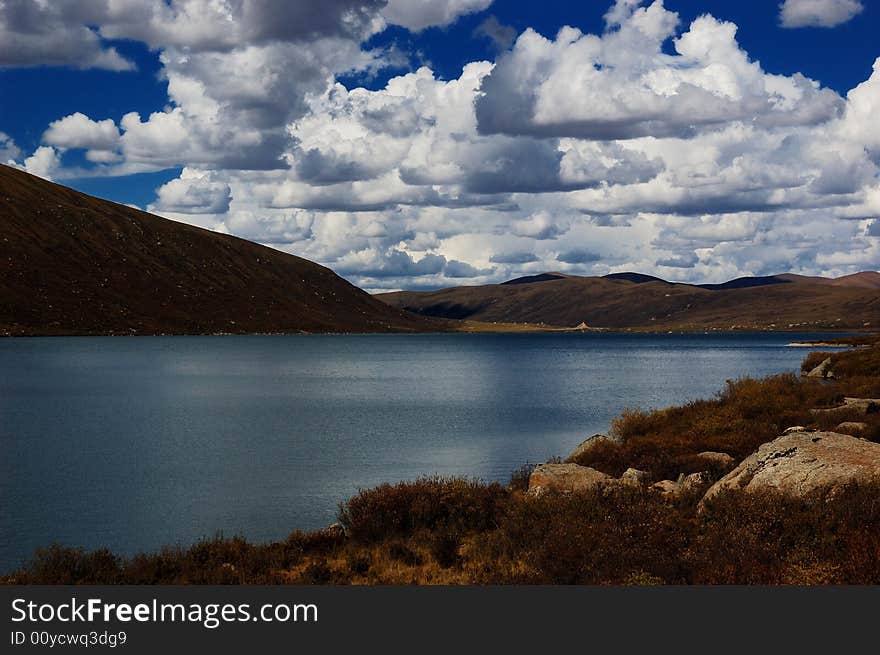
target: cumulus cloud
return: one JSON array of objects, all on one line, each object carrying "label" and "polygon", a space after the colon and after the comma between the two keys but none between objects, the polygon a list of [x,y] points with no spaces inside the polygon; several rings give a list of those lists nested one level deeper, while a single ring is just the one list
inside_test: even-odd
[{"label": "cumulus cloud", "polygon": [[831,28],[847,22],[863,11],[864,7],[859,0],[785,0],[780,6],[780,24],[786,28],[819,27]]},{"label": "cumulus cloud", "polygon": [[16,160],[20,157],[21,151],[12,138],[4,132],[0,132],[0,161],[5,162]]},{"label": "cumulus cloud", "polygon": [[693,252],[658,260],[656,262],[657,266],[686,269],[695,267],[699,261],[699,257]]},{"label": "cumulus cloud", "polygon": [[388,0],[387,4],[382,11],[382,15],[389,23],[402,26],[412,31],[417,32],[433,26],[444,26],[455,22],[460,16],[478,12],[487,8],[492,4],[492,0]]},{"label": "cumulus cloud", "polygon": [[602,256],[595,252],[581,248],[570,250],[562,252],[557,255],[557,260],[564,263],[575,264],[582,264],[593,263],[601,260]]},{"label": "cumulus cloud", "polygon": [[108,151],[115,149],[118,143],[120,134],[116,125],[112,119],[93,121],[81,112],[77,112],[52,122],[42,136],[43,142],[60,148],[78,148]]},{"label": "cumulus cloud", "polygon": [[539,259],[534,252],[513,252],[509,253],[499,253],[491,256],[489,261],[493,263],[508,264],[524,264],[539,261]]},{"label": "cumulus cloud", "polygon": [[703,14],[672,42],[676,55],[664,53],[663,45],[675,36],[679,16],[665,9],[661,0],[643,8],[638,2],[619,1],[609,15],[606,33],[596,36],[565,26],[552,41],[530,29],[521,34],[512,50],[499,58],[492,72],[484,78],[476,108],[481,133],[573,137],[602,140],[643,137],[688,136],[738,120],[770,126],[818,124],[837,115],[844,104],[839,96],[802,75],[783,76],[767,74],[739,46],[735,38],[737,26]]},{"label": "cumulus cloud", "polygon": [[115,48],[105,45],[96,31],[90,27],[101,12],[95,12],[98,2],[74,2],[70,0],[59,0],[52,2],[35,2],[31,0],[4,0],[0,5],[0,67],[51,66],[70,66],[78,68],[97,68],[115,71],[126,71],[135,69],[134,63],[124,58]]},{"label": "cumulus cloud", "polygon": [[382,29],[382,22],[377,12],[385,3],[381,0],[298,0],[294,2],[278,2],[266,0],[238,0],[234,2],[218,2],[214,0],[176,0],[144,2],[140,0],[117,0],[111,3],[92,2],[84,4],[103,8],[92,12],[95,22],[99,23],[101,36],[112,39],[132,39],[142,41],[154,48],[185,48],[188,52],[231,51],[244,45],[257,46],[281,42],[308,42],[319,38],[332,37],[360,41]]},{"label": "cumulus cloud", "polygon": [[[428,288],[454,284],[481,284],[548,270],[603,273],[634,269],[689,281],[707,281],[780,271],[833,274],[874,267],[880,259],[880,136],[874,119],[880,110],[880,59],[871,77],[843,97],[803,76],[768,73],[736,40],[736,26],[705,15],[686,26],[659,1],[620,0],[611,5],[599,35],[566,28],[549,38],[529,29],[518,36],[489,17],[474,36],[494,39],[500,53],[493,61],[468,62],[457,77],[441,78],[428,65],[390,78],[382,89],[348,88],[338,80],[347,72],[373,73],[396,59],[391,52],[362,45],[391,21],[413,30],[448,24],[466,13],[484,10],[490,2],[397,2],[338,0],[274,3],[263,0],[63,1],[31,4],[20,18],[5,8],[3,30],[19,38],[41,19],[66,34],[86,30],[96,51],[108,53],[114,39],[135,39],[155,49],[168,90],[168,105],[151,113],[130,112],[112,119],[75,113],[47,125],[42,144],[27,160],[9,137],[0,134],[0,156],[43,176],[119,175],[182,166],[180,177],[161,186],[150,209],[168,217],[255,240],[328,265],[367,289]],[[82,150],[91,169],[65,169],[60,158],[69,150]],[[30,62],[66,61],[45,43]],[[93,65],[87,57],[70,65]]]},{"label": "cumulus cloud", "polygon": [[51,181],[61,166],[61,157],[59,152],[54,148],[50,146],[39,146],[31,156],[25,158],[22,168],[27,172]]},{"label": "cumulus cloud", "polygon": [[172,180],[157,189],[157,201],[149,207],[150,211],[190,214],[223,214],[228,212],[232,197],[229,185],[222,182],[213,182],[207,174],[196,170],[184,169],[180,178]]},{"label": "cumulus cloud", "polygon": [[365,278],[416,278],[430,276],[437,278],[462,278],[473,277],[490,271],[482,271],[464,262],[447,259],[444,255],[428,253],[417,259],[407,252],[397,249],[391,249],[384,253],[368,250],[351,253],[338,260],[338,269],[344,273],[351,272]]},{"label": "cumulus cloud", "polygon": [[534,239],[539,241],[553,239],[565,233],[568,229],[566,225],[557,219],[547,211],[538,211],[530,216],[512,222],[510,230],[513,235]]}]

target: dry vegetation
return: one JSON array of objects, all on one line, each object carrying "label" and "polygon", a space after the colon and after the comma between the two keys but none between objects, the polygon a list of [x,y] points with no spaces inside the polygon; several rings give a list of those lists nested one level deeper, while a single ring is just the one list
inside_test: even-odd
[{"label": "dry vegetation", "polygon": [[[795,499],[773,494],[720,494],[701,514],[696,511],[701,489],[670,499],[641,487],[535,497],[525,494],[529,469],[516,471],[508,486],[457,479],[430,478],[362,491],[339,508],[340,528],[309,533],[295,532],[284,542],[256,545],[238,538],[205,540],[188,549],[165,549],[158,553],[121,558],[106,551],[87,552],[56,546],[37,552],[29,566],[6,578],[5,582],[26,584],[95,583],[153,584],[157,583],[478,584],[880,584],[880,485],[849,488],[831,503],[814,498]],[[696,455],[705,450],[725,451],[740,459],[791,425],[833,429],[840,421],[857,419],[870,425],[864,437],[880,442],[880,415],[814,414],[809,409],[835,405],[845,396],[880,397],[880,374],[877,369],[878,347],[822,355],[832,357],[836,380],[819,381],[788,375],[733,381],[715,398],[655,412],[627,411],[614,423],[613,432],[620,442],[592,450],[579,462],[616,475],[628,466],[642,467],[658,479],[707,468]]]}]

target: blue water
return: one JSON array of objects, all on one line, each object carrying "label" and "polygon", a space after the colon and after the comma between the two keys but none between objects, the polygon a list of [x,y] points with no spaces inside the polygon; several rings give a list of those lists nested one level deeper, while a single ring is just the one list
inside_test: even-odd
[{"label": "blue water", "polygon": [[806,352],[784,344],[821,335],[629,335],[572,333],[525,335],[337,335],[1,339],[0,353],[0,571],[16,567],[38,547],[52,542],[131,553],[176,543],[187,544],[220,531],[259,540],[280,539],[296,528],[311,529],[334,522],[337,504],[361,488],[434,473],[504,480],[520,465],[564,454],[589,434],[604,431],[624,407],[662,407],[714,394],[728,378],[796,370]]}]

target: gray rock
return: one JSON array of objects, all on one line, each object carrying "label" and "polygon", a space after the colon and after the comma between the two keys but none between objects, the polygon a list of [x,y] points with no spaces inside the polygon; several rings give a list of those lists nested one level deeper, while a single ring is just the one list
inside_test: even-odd
[{"label": "gray rock", "polygon": [[592,468],[570,463],[545,463],[537,466],[531,474],[529,480],[529,493],[538,495],[546,491],[553,491],[568,492],[589,490],[599,487],[603,487],[616,482],[614,478]]},{"label": "gray rock", "polygon": [[854,411],[855,413],[865,415],[880,412],[880,399],[845,397],[842,405],[830,408],[816,408],[809,410],[815,414],[834,413],[844,411]]},{"label": "gray rock", "polygon": [[596,434],[587,438],[571,451],[566,460],[567,462],[571,462],[601,444],[616,443],[618,440],[603,434]]},{"label": "gray rock", "polygon": [[701,502],[701,506],[723,491],[730,490],[749,492],[773,490],[797,497],[802,497],[814,492],[824,493],[828,497],[832,497],[844,486],[850,483],[880,480],[880,445],[848,435],[832,432],[797,432],[781,436],[763,445],[708,490]]},{"label": "gray rock", "polygon": [[649,472],[632,468],[628,468],[620,478],[621,482],[634,485],[642,485],[647,484],[650,480],[650,474]]},{"label": "gray rock", "polygon": [[677,482],[670,480],[663,480],[655,483],[651,486],[652,490],[660,492],[665,496],[672,496],[678,494],[680,490],[679,485]]},{"label": "gray rock", "polygon": [[711,483],[711,476],[709,472],[702,472],[694,473],[681,477],[678,483],[678,493],[685,493],[702,490]]},{"label": "gray rock", "polygon": [[845,431],[847,430],[857,432],[862,432],[868,428],[868,424],[864,422],[847,421],[841,423],[834,428],[839,431]]},{"label": "gray rock", "polygon": [[827,358],[807,373],[807,377],[822,378],[834,378],[833,373],[830,368],[831,366],[831,357]]},{"label": "gray rock", "polygon": [[731,467],[736,461],[732,456],[726,453],[713,451],[705,451],[700,453],[696,456],[708,463],[716,464],[723,468]]}]

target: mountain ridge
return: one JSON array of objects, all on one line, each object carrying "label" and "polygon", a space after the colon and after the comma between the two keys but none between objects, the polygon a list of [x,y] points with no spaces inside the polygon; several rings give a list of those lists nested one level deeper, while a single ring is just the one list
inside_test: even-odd
[{"label": "mountain ridge", "polygon": [[198,228],[84,194],[0,164],[0,335],[182,334],[302,332],[416,332],[445,330],[442,324],[390,307],[318,264],[243,239]]},{"label": "mountain ridge", "polygon": [[582,324],[595,328],[663,330],[722,330],[875,329],[880,323],[880,272],[867,271],[835,279],[783,274],[772,276],[738,278],[725,283],[696,285],[672,282],[637,273],[614,274],[602,277],[583,277],[568,275],[556,279],[517,283],[450,288],[427,292],[394,292],[376,295],[395,307],[433,317],[487,322],[528,323],[571,329]]}]

